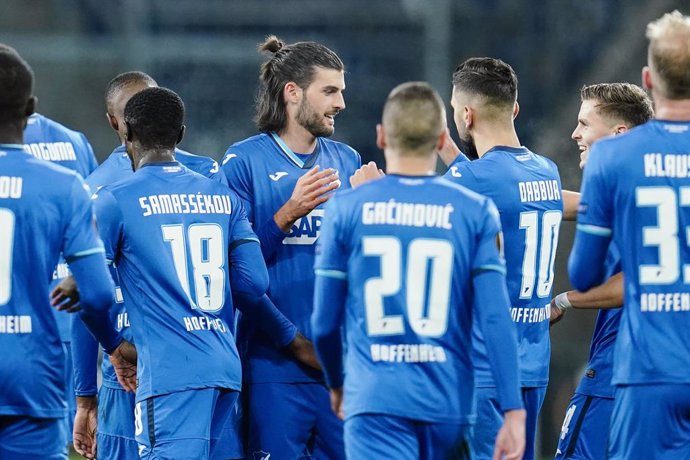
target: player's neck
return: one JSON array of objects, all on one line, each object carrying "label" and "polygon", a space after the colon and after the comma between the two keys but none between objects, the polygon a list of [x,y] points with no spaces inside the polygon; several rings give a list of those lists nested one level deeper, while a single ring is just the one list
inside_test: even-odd
[{"label": "player's neck", "polygon": [[19,126],[11,125],[0,126],[0,144],[24,144],[23,132],[23,128]]},{"label": "player's neck", "polygon": [[690,121],[690,99],[674,100],[667,99],[656,94],[654,95],[655,107],[655,119],[674,121]]},{"label": "player's neck", "polygon": [[295,121],[293,120],[288,120],[287,126],[278,132],[278,134],[285,144],[294,152],[304,154],[312,153],[316,147],[317,142],[316,137]]},{"label": "player's neck", "polygon": [[414,176],[435,175],[436,158],[434,155],[423,157],[418,157],[402,156],[396,152],[394,153],[389,151],[385,152],[386,164],[386,172],[389,174],[394,174]]},{"label": "player's neck", "polygon": [[515,130],[512,124],[509,126],[505,126],[489,125],[475,131],[473,134],[476,147],[479,158],[480,158],[493,148],[497,146],[503,146],[516,148],[521,147],[521,144]]},{"label": "player's neck", "polygon": [[146,165],[160,163],[167,163],[175,161],[174,150],[166,149],[153,149],[149,150],[135,151],[133,158],[135,170],[137,170]]}]

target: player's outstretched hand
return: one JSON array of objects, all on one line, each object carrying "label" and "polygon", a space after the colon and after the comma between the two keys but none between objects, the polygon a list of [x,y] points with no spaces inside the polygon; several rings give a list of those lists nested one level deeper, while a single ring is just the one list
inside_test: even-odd
[{"label": "player's outstretched hand", "polygon": [[76,396],[76,405],[77,409],[74,421],[73,434],[73,445],[77,453],[88,459],[95,459],[97,448],[96,440],[97,420],[97,400],[96,396],[82,397]]},{"label": "player's outstretched hand", "polygon": [[126,391],[136,392],[137,378],[137,367],[136,363],[137,359],[137,355],[135,347],[130,342],[123,340],[121,344],[109,355],[110,360],[116,373],[118,381]]},{"label": "player's outstretched hand", "polygon": [[562,310],[556,306],[555,301],[555,299],[552,299],[550,305],[550,326],[552,326],[559,322],[564,316],[565,314],[565,310]]},{"label": "player's outstretched hand", "polygon": [[338,388],[331,388],[330,391],[331,408],[336,415],[339,419],[344,420],[345,416],[343,409],[343,388],[342,386]]},{"label": "player's outstretched hand", "polygon": [[455,143],[451,137],[450,132],[448,128],[446,128],[446,139],[441,149],[437,152],[442,162],[448,167],[457,157],[461,151],[459,147]]},{"label": "player's outstretched hand", "polygon": [[363,184],[380,178],[386,176],[382,169],[379,169],[375,162],[371,161],[368,163],[363,165],[358,169],[355,172],[349,179],[350,184],[353,189]]},{"label": "player's outstretched hand", "polygon": [[493,460],[522,460],[526,443],[525,432],[526,412],[524,409],[507,411],[504,415],[504,422],[497,436],[494,449]]},{"label": "player's outstretched hand", "polygon": [[312,342],[305,337],[299,332],[297,332],[296,336],[288,346],[289,352],[301,363],[320,371],[322,370],[314,349]]},{"label": "player's outstretched hand", "polygon": [[331,168],[320,170],[319,166],[315,166],[302,176],[298,180],[290,198],[278,211],[274,217],[276,223],[283,231],[288,232],[296,220],[307,215],[315,208],[329,199],[332,191],[340,187],[341,183],[337,170]]},{"label": "player's outstretched hand", "polygon": [[50,294],[51,301],[51,305],[57,308],[58,311],[65,311],[69,313],[73,313],[77,312],[81,309],[79,304],[80,296],[76,283],[76,282],[71,275],[62,279],[58,285],[53,290]]}]

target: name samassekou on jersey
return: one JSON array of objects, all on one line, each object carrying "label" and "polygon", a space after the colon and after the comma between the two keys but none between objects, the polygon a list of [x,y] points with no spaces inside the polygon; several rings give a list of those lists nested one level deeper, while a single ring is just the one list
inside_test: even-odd
[{"label": "name samassekou on jersey", "polygon": [[231,214],[232,210],[230,198],[228,195],[200,194],[161,194],[145,196],[139,198],[139,203],[145,217],[153,215],[164,214]]}]

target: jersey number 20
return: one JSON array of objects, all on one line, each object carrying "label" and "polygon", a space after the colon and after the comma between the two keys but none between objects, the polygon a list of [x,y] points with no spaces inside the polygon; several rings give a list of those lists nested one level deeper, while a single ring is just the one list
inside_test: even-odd
[{"label": "jersey number 20", "polygon": [[402,277],[405,276],[405,292],[407,319],[414,332],[420,336],[439,337],[446,332],[448,320],[453,256],[453,246],[445,240],[419,238],[411,241],[408,247],[406,268],[402,264],[402,249],[400,240],[393,237],[365,237],[362,241],[363,256],[379,256],[381,260],[381,276],[367,280],[364,286],[365,306],[367,327],[369,336],[403,335],[405,331],[403,315],[386,315],[384,307],[384,298],[398,294],[401,289]]}]

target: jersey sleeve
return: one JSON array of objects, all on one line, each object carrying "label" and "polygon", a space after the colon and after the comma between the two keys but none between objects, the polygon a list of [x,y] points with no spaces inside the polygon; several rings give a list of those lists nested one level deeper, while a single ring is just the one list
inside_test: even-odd
[{"label": "jersey sleeve", "polygon": [[455,183],[463,186],[480,194],[480,184],[470,167],[473,163],[469,161],[464,161],[460,162],[457,162],[451,165],[443,177]]},{"label": "jersey sleeve", "polygon": [[246,165],[230,147],[225,154],[221,164],[222,171],[227,181],[228,186],[242,201],[246,215],[250,222],[254,223],[253,202],[253,197],[251,177]]},{"label": "jersey sleeve", "polygon": [[487,199],[483,207],[484,218],[477,237],[478,241],[476,252],[472,265],[472,271],[474,275],[487,271],[495,271],[504,275],[506,274],[505,263],[502,253],[502,247],[503,241],[501,229],[499,213],[496,207],[490,199]]},{"label": "jersey sleeve", "polygon": [[609,155],[604,150],[599,144],[595,143],[592,147],[592,150],[584,171],[581,199],[577,219],[577,230],[599,236],[610,236],[613,216],[612,205],[613,196],[611,188],[611,183],[614,178],[612,174],[607,172],[604,162]]},{"label": "jersey sleeve", "polygon": [[216,181],[226,186],[228,185],[226,177],[224,173],[220,169],[220,164],[211,158],[209,162],[209,167],[205,174],[209,179]]},{"label": "jersey sleeve", "polygon": [[118,251],[120,245],[123,232],[123,220],[121,212],[117,203],[111,192],[101,189],[95,196],[95,207],[97,227],[105,249],[105,255],[106,259],[109,263],[116,262]]},{"label": "jersey sleeve", "polygon": [[69,263],[80,257],[103,252],[103,245],[98,236],[93,224],[94,220],[93,208],[88,191],[88,187],[79,176],[75,174],[72,185],[69,199],[65,203],[66,208],[63,218],[66,219],[64,235],[62,245],[62,252],[66,261]]},{"label": "jersey sleeve", "polygon": [[324,209],[324,217],[317,242],[315,266],[314,268],[317,275],[341,279],[347,279],[347,267],[348,257],[345,244],[342,238],[342,218],[339,207],[340,200],[334,196],[327,203]]}]

